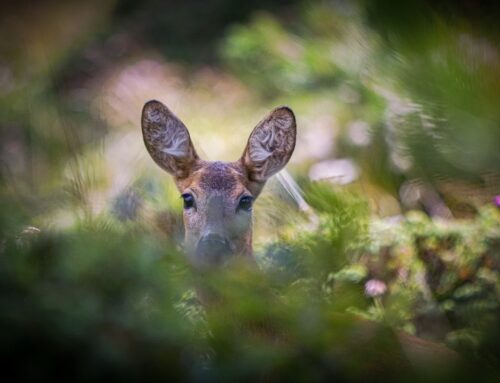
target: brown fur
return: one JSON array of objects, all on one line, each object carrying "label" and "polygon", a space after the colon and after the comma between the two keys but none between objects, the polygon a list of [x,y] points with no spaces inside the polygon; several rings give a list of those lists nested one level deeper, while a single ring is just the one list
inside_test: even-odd
[{"label": "brown fur", "polygon": [[195,259],[196,248],[201,240],[209,235],[216,235],[228,243],[231,251],[235,255],[252,256],[252,221],[251,212],[242,211],[239,207],[240,199],[244,196],[256,199],[260,193],[267,179],[283,168],[289,160],[295,147],[296,131],[296,124],[293,112],[287,107],[276,108],[257,125],[250,135],[246,148],[240,159],[234,162],[212,162],[201,160],[198,156],[185,126],[166,106],[157,101],[150,101],[143,107],[142,118],[142,128],[144,141],[148,151],[157,164],[172,175],[180,193],[193,195],[196,207],[184,210],[185,242],[187,255]]}]

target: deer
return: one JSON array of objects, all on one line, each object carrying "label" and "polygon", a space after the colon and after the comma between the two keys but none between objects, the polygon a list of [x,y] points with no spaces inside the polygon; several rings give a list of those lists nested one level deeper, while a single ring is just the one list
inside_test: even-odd
[{"label": "deer", "polygon": [[[240,158],[233,162],[205,161],[198,156],[186,127],[165,105],[153,99],[143,106],[141,122],[143,137],[146,148],[153,160],[163,169],[172,176],[183,200],[183,217],[185,229],[185,252],[190,263],[197,269],[204,269],[223,266],[230,258],[240,257],[254,264],[252,246],[252,208],[268,179],[284,168],[292,156],[295,147],[297,130],[295,114],[288,106],[281,106],[274,109],[258,123],[250,134],[245,148]],[[434,366],[442,361],[457,361],[457,354],[443,345],[421,339],[405,332],[395,332],[395,336],[399,341],[398,352],[390,357],[396,360],[409,359],[412,365],[424,368],[430,363]],[[360,324],[361,342],[367,337],[377,332],[377,323],[357,318]]]},{"label": "deer", "polygon": [[183,200],[184,207],[183,216],[185,231],[184,241],[186,254],[190,262],[196,267],[211,267],[223,264],[232,256],[244,257],[251,262],[253,261],[252,241],[252,207],[268,179],[285,167],[294,150],[296,139],[296,122],[294,114],[291,109],[285,106],[276,108],[258,124],[250,135],[247,145],[240,159],[234,162],[204,161],[198,156],[186,127],[164,104],[154,100],[146,103],[142,112],[142,132],[146,148],[153,159],[159,166],[172,176]]}]

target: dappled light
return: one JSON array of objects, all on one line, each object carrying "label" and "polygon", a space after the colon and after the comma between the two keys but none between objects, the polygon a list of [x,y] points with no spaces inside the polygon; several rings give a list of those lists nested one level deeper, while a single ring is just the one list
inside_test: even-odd
[{"label": "dappled light", "polygon": [[254,1],[244,5],[229,1],[67,1],[43,0],[34,5],[22,2],[0,5],[0,353],[7,369],[21,380],[41,381],[63,377],[78,381],[112,380],[249,381],[461,381],[497,379],[500,375],[500,189],[500,60],[499,7],[491,1],[348,1]]}]

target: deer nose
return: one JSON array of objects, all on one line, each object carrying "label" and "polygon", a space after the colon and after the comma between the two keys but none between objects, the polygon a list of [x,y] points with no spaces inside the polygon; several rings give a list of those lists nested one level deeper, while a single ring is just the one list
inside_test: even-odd
[{"label": "deer nose", "polygon": [[221,264],[226,257],[230,254],[230,249],[229,242],[223,237],[217,234],[206,234],[200,239],[198,243],[196,252],[198,260],[200,264],[208,266]]}]

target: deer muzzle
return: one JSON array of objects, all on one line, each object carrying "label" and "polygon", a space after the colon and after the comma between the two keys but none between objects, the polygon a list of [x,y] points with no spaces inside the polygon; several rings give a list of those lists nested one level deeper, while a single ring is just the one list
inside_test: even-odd
[{"label": "deer muzzle", "polygon": [[222,264],[229,256],[231,252],[230,246],[228,241],[223,237],[217,234],[207,234],[200,239],[197,246],[196,251],[196,258],[195,260],[197,265],[206,267],[215,266]]}]

